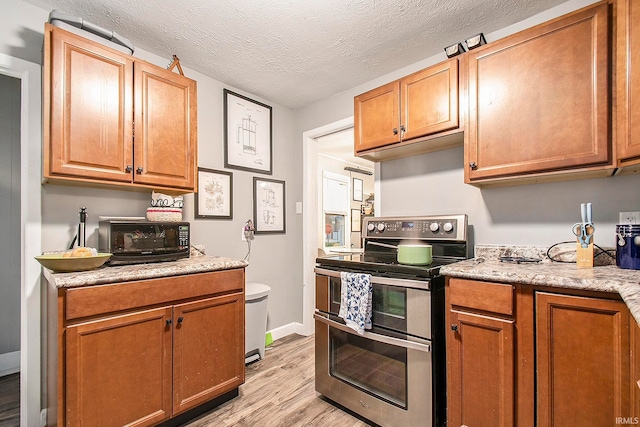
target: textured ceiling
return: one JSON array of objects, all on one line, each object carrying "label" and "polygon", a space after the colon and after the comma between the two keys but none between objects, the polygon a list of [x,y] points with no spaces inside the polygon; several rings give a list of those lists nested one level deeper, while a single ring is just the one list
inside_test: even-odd
[{"label": "textured ceiling", "polygon": [[169,59],[176,53],[183,65],[236,88],[293,109],[307,105],[442,52],[444,47],[481,32],[488,33],[503,28],[563,2],[564,0],[154,0],[24,0],[47,10],[55,9],[79,17],[129,38],[136,47]]}]

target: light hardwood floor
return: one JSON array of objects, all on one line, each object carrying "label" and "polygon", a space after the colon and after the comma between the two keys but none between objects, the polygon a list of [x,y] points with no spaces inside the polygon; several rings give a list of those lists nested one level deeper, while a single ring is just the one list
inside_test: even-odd
[{"label": "light hardwood floor", "polygon": [[275,427],[298,426],[324,426],[357,427],[371,425],[324,400],[314,389],[314,336],[306,337],[298,335],[291,335],[274,342],[266,352],[264,359],[247,366],[245,384],[240,387],[240,393],[238,397],[218,407],[209,413],[184,425],[190,427],[248,426]]}]

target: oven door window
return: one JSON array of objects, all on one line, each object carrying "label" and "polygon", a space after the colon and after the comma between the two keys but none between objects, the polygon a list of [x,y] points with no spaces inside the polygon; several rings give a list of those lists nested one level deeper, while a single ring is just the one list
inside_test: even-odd
[{"label": "oven door window", "polygon": [[[373,324],[393,330],[405,333],[407,332],[407,292],[406,288],[394,286],[374,284],[372,295],[373,299],[372,304],[372,320]],[[332,313],[338,314],[341,302],[341,280],[338,278],[331,278],[330,282],[331,294],[331,305],[330,309]]]},{"label": "oven door window", "polygon": [[405,409],[407,405],[407,349],[371,340],[333,328],[329,328],[329,346],[330,350],[329,363],[329,371],[330,375],[366,392],[390,403]]}]

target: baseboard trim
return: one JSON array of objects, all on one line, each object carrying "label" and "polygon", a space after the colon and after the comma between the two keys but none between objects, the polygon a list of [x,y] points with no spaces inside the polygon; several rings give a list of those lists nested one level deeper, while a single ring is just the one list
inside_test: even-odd
[{"label": "baseboard trim", "polygon": [[0,354],[0,377],[12,374],[20,371],[20,351],[13,352]]},{"label": "baseboard trim", "polygon": [[303,333],[304,329],[303,324],[296,322],[290,323],[277,328],[266,331],[271,333],[273,340],[276,340],[292,334],[297,334],[304,335]]}]

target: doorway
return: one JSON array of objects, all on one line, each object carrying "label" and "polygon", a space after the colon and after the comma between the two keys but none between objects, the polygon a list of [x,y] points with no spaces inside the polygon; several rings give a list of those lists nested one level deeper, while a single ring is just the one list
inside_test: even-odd
[{"label": "doorway", "polygon": [[[322,198],[321,193],[322,180],[320,179],[319,154],[323,151],[319,147],[318,139],[344,131],[353,131],[353,116],[303,133],[303,204],[305,208],[303,212],[303,329],[303,335],[309,335],[314,333],[314,324],[313,315],[315,303],[315,275],[313,270],[318,253],[318,249],[321,245],[323,234],[320,230],[324,230],[324,216],[321,211]],[[379,195],[379,163],[375,163],[373,167],[374,173],[374,193]],[[353,137],[350,136],[348,151],[353,154]],[[347,175],[352,179],[352,174],[347,171]],[[343,174],[345,166],[341,167]]]},{"label": "doorway", "polygon": [[5,325],[0,330],[0,382],[3,392],[2,401],[7,402],[0,411],[0,418],[13,425],[19,424],[20,327],[20,292],[21,288],[20,253],[20,129],[21,83],[20,79],[0,74],[0,97],[3,101],[0,105],[0,180],[3,184],[0,188],[0,219],[0,231],[4,244],[0,246],[0,269],[3,273],[0,277],[0,324]]},{"label": "doorway", "polygon": [[14,318],[11,323],[19,325],[19,329],[20,413],[20,424],[24,426],[41,425],[41,292],[40,283],[41,267],[34,258],[41,253],[41,188],[42,166],[41,162],[42,140],[41,104],[42,100],[41,77],[41,66],[24,60],[0,53],[0,75],[19,80],[19,102],[18,107],[19,123],[19,147],[16,166],[19,171],[19,184],[12,189],[17,192],[19,220],[15,245],[16,263],[19,267],[19,322]]}]

